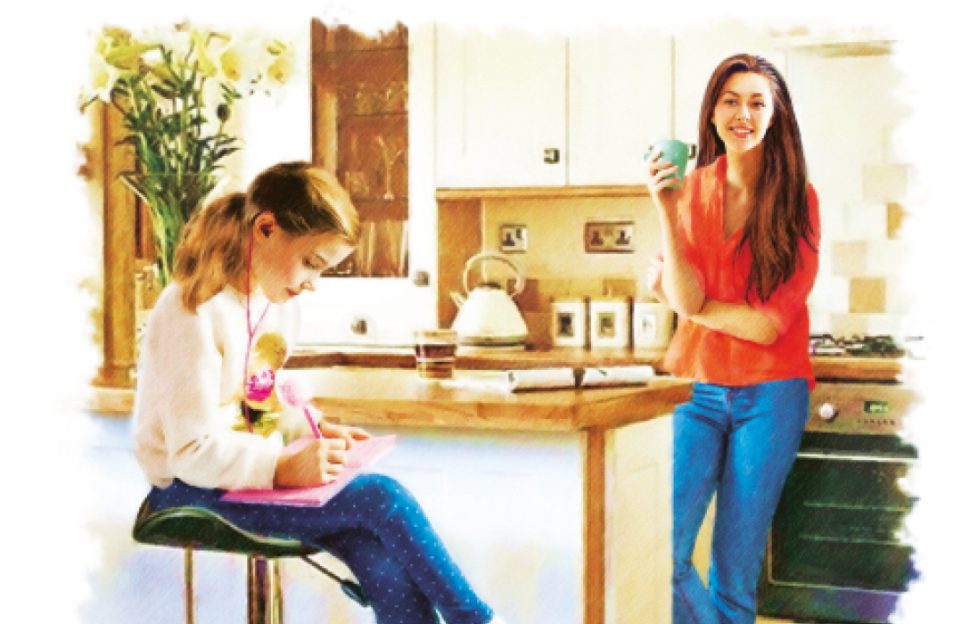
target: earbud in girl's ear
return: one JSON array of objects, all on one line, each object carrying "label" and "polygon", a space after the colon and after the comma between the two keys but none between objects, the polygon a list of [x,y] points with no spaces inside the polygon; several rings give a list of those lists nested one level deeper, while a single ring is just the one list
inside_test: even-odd
[{"label": "earbud in girl's ear", "polygon": [[261,231],[265,237],[269,237],[272,231],[272,225],[270,224],[264,224],[259,227]]}]

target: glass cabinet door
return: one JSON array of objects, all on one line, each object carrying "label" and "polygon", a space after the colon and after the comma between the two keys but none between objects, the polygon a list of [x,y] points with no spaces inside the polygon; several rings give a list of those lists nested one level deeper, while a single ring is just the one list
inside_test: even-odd
[{"label": "glass cabinet door", "polygon": [[[322,276],[314,292],[304,296],[300,343],[408,346],[414,329],[435,323],[434,274],[437,259],[433,167],[430,144],[433,131],[433,92],[432,33],[421,27],[410,35],[402,23],[383,31],[365,34],[343,25],[328,25],[313,19],[310,35],[311,53],[312,162],[333,171],[348,191],[362,219],[361,243],[348,260]],[[409,143],[409,135],[420,139]]]},{"label": "glass cabinet door", "polygon": [[408,166],[408,35],[406,27],[399,24],[370,38],[346,26],[329,27],[314,19],[311,34],[312,69],[313,161],[334,171],[349,193],[363,221],[363,236],[359,246],[346,262],[331,271],[332,275],[371,277],[403,277],[407,276]]}]

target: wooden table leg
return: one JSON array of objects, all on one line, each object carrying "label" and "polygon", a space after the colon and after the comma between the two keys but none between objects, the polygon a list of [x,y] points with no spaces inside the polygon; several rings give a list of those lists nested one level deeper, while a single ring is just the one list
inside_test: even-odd
[{"label": "wooden table leg", "polygon": [[606,476],[605,453],[606,430],[602,428],[585,429],[584,489],[584,624],[603,624],[605,620],[605,547],[606,513]]}]

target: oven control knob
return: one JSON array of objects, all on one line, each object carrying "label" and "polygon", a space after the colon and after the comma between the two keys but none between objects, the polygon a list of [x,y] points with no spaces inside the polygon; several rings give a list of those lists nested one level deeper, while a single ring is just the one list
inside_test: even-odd
[{"label": "oven control knob", "polygon": [[837,407],[830,403],[826,402],[819,407],[818,414],[821,419],[825,421],[830,421],[837,417],[839,413],[839,411]]}]

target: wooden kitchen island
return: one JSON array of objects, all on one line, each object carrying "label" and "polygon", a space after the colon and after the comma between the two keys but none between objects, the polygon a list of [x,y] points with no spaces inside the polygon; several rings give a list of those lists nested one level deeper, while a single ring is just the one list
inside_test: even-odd
[{"label": "wooden kitchen island", "polygon": [[[657,457],[655,487],[642,483],[645,497],[642,503],[658,511],[635,520],[662,545],[632,568],[618,572],[613,584],[614,600],[606,601],[608,563],[606,533],[616,513],[633,503],[618,499],[608,490],[608,479],[613,467],[608,453],[626,453],[624,448],[615,449],[609,437],[630,424],[654,422],[658,417],[671,414],[675,404],[688,400],[692,385],[687,381],[664,377],[655,379],[646,386],[634,387],[526,392],[512,394],[490,389],[474,389],[449,382],[422,381],[413,369],[334,367],[292,370],[311,386],[315,405],[334,421],[371,427],[450,428],[496,431],[559,432],[577,437],[582,458],[583,520],[583,619],[585,624],[670,622],[671,558],[669,549],[671,525],[671,425],[660,428],[658,454],[643,444],[638,453]],[[627,475],[618,474],[619,486],[627,481]],[[608,614],[608,603],[614,603],[614,613]],[[471,373],[456,371],[457,379]],[[507,501],[493,501],[504,506]]]}]

